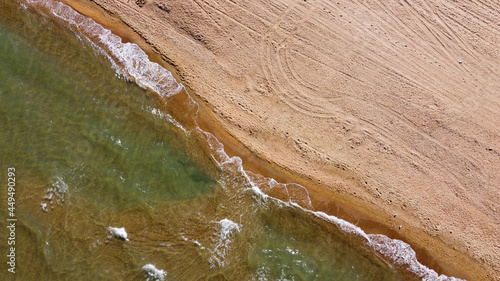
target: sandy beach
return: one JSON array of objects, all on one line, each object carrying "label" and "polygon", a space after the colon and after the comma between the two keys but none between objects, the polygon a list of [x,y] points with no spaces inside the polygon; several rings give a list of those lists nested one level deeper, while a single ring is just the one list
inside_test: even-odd
[{"label": "sandy beach", "polygon": [[423,263],[440,273],[472,280],[500,280],[500,51],[500,5],[494,1],[421,1],[358,1],[292,0],[270,1],[64,0],[71,6],[117,32],[124,39],[137,43],[170,68],[176,77],[201,104],[200,125],[213,133],[224,143],[229,154],[243,157],[245,169],[287,182],[298,182],[309,189],[314,208],[350,221],[361,227],[368,233],[381,233],[410,243]]}]

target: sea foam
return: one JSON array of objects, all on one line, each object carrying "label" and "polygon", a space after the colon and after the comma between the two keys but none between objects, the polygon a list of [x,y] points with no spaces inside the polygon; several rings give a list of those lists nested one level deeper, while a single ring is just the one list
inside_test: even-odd
[{"label": "sea foam", "polygon": [[434,280],[443,281],[458,281],[463,279],[437,274],[434,270],[430,269],[418,262],[415,251],[411,247],[410,245],[400,240],[390,238],[384,235],[376,234],[368,234],[370,241],[370,246],[375,250],[390,260],[395,264],[402,266],[406,266],[408,271],[410,271],[423,280],[428,281]]},{"label": "sea foam", "polygon": [[312,212],[315,216],[331,223],[335,225],[341,230],[346,233],[359,236],[364,238],[369,243],[370,243],[370,239],[366,233],[360,228],[359,227],[339,218],[329,215],[323,212],[317,211],[316,212]]},{"label": "sea foam", "polygon": [[217,265],[222,268],[225,264],[224,259],[229,248],[229,244],[232,242],[231,237],[234,233],[240,232],[240,226],[236,223],[226,218],[218,222],[220,228],[218,240],[213,251],[211,256],[209,260],[211,267],[215,267]]},{"label": "sea foam", "polygon": [[48,212],[47,207],[47,203],[40,203],[42,211],[47,213]]},{"label": "sea foam", "polygon": [[255,196],[265,202],[268,197],[251,178],[247,172],[243,169],[242,160],[240,157],[235,156],[229,157],[225,151],[223,145],[214,135],[210,133],[197,128],[196,130],[204,136],[210,147],[213,159],[222,169],[226,169],[234,171],[237,174],[243,177],[247,183],[251,191]]},{"label": "sea foam", "polygon": [[134,81],[140,86],[154,91],[162,96],[167,97],[177,94],[183,89],[183,85],[177,82],[170,72],[158,64],[150,61],[148,56],[138,45],[131,43],[123,43],[120,37],[112,33],[91,19],[78,13],[70,7],[62,3],[50,0],[27,0],[27,3],[34,5],[39,5],[47,8],[52,14],[65,22],[83,36],[112,62],[113,66],[118,73]]},{"label": "sea foam", "polygon": [[[421,264],[416,258],[415,253],[408,244],[400,240],[388,238],[387,236],[381,235],[366,234],[360,227],[341,219],[319,211],[312,211],[297,203],[290,199],[286,201],[271,197],[264,193],[259,186],[266,185],[274,186],[279,185],[284,185],[278,183],[273,179],[265,178],[248,172],[243,169],[241,158],[235,156],[229,157],[225,151],[222,143],[215,138],[212,134],[202,131],[205,135],[211,147],[214,160],[223,168],[231,167],[231,169],[247,180],[251,190],[258,199],[263,199],[264,203],[267,199],[273,200],[281,204],[295,207],[305,212],[311,213],[316,217],[336,225],[339,229],[345,233],[361,237],[364,241],[365,245],[371,248],[383,256],[391,263],[406,267],[408,271],[426,281],[436,280],[443,281],[456,281],[463,280],[453,277],[449,277],[445,275],[439,275],[433,270]],[[215,260],[221,262],[216,255],[212,255],[211,261]],[[310,205],[310,198],[308,202]]]},{"label": "sea foam", "polygon": [[228,239],[230,234],[235,231],[238,232],[240,231],[240,228],[238,224],[228,219],[223,219],[219,222],[220,228],[221,226],[220,235],[220,240],[223,241]]},{"label": "sea foam", "polygon": [[110,236],[107,237],[110,239],[113,237],[117,237],[116,238],[126,241],[129,241],[127,232],[126,232],[125,228],[109,227],[108,228],[109,233],[110,231]]},{"label": "sea foam", "polygon": [[158,269],[157,267],[152,264],[147,264],[142,267],[142,270],[147,273],[148,277],[146,280],[149,281],[163,281],[165,276],[167,273],[166,271]]}]

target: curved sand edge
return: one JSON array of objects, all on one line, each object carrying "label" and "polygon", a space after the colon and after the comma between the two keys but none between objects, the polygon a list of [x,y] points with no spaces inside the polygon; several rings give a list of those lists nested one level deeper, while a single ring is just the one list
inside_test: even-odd
[{"label": "curved sand edge", "polygon": [[[476,280],[494,279],[499,271],[498,235],[499,179],[499,138],[499,98],[493,90],[498,88],[498,55],[493,48],[498,41],[498,32],[484,23],[495,19],[486,6],[463,7],[458,4],[440,3],[440,7],[426,3],[397,5],[382,4],[338,3],[296,1],[271,5],[257,1],[251,5],[176,1],[149,1],[141,8],[133,1],[95,0],[100,6],[129,25],[176,67],[182,81],[208,108],[208,115],[213,117],[226,144],[233,138],[234,151],[241,152],[237,139],[249,149],[246,168],[266,174],[284,173],[283,179],[289,177],[319,192],[321,201],[331,197],[353,209],[342,215],[372,233],[386,233],[426,249],[430,257],[427,265],[444,274]],[[460,25],[451,17],[465,16],[461,11],[482,16]],[[261,171],[262,166],[256,155],[279,166]],[[373,221],[387,225],[385,230]],[[85,1],[71,5],[90,4]]]}]

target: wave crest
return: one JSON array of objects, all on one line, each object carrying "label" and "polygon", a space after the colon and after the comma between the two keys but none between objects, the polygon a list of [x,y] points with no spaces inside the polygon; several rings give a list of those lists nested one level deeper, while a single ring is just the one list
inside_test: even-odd
[{"label": "wave crest", "polygon": [[113,68],[121,75],[133,81],[143,88],[150,89],[165,97],[169,97],[178,93],[184,88],[182,84],[177,82],[170,72],[158,64],[150,61],[148,56],[138,45],[131,43],[123,43],[121,38],[99,24],[92,19],[80,14],[67,5],[51,0],[26,0],[31,5],[42,6],[49,10],[49,12],[66,23],[72,28],[76,29],[80,35],[84,36],[93,46],[99,49],[108,59],[113,64]]}]

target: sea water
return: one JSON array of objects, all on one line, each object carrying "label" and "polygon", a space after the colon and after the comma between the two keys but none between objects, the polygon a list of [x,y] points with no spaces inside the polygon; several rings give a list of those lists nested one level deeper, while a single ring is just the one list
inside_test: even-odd
[{"label": "sea water", "polygon": [[[10,1],[0,0],[0,169],[2,186],[6,186],[8,167],[16,170],[16,217],[15,273],[9,272],[6,256],[9,250],[7,243],[1,242],[0,280],[399,280],[416,277],[395,269],[376,252],[390,251],[382,236],[369,236],[351,224],[327,215],[307,210],[307,202],[284,202],[265,196],[256,181],[262,178],[243,171],[239,157],[229,158],[218,141],[209,134],[173,118],[164,109],[164,99],[184,91],[167,70],[147,60],[147,56],[134,44],[123,44],[120,39],[91,20],[79,15],[68,7],[49,0]],[[8,217],[6,193],[2,191],[2,222]],[[423,278],[433,272],[423,267]],[[1,231],[3,241],[7,241],[8,232]]]}]

